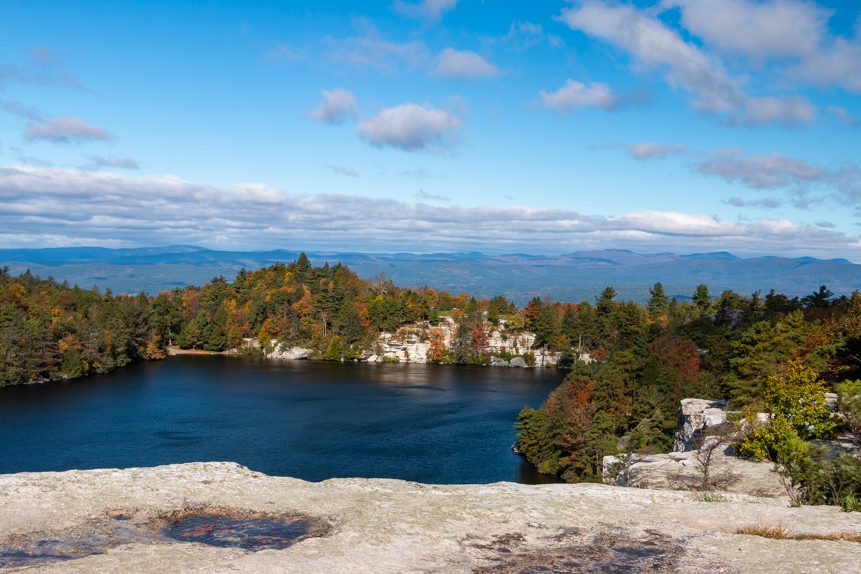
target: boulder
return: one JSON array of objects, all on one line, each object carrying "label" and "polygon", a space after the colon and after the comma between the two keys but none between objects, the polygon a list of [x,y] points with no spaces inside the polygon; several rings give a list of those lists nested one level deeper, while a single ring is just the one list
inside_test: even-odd
[{"label": "boulder", "polygon": [[509,361],[509,366],[512,367],[518,367],[523,368],[528,367],[528,366],[525,361],[522,357],[515,357]]},{"label": "boulder", "polygon": [[712,400],[688,398],[681,401],[681,410],[678,428],[675,434],[674,451],[679,452],[685,452],[694,449],[693,444],[700,435],[706,428],[718,426],[727,421],[727,415],[723,408],[727,405],[727,400]]},{"label": "boulder", "polygon": [[272,358],[288,360],[299,360],[306,359],[313,354],[314,350],[301,347],[296,347],[286,348],[280,347],[274,351],[267,357]]}]

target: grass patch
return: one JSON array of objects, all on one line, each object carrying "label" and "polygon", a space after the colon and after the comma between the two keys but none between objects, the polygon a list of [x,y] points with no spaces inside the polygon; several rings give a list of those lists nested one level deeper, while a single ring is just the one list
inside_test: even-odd
[{"label": "grass patch", "polygon": [[754,526],[739,527],[736,531],[737,534],[751,535],[780,540],[789,538],[789,530],[781,524],[775,526],[762,524]]},{"label": "grass patch", "polygon": [[758,536],[771,539],[780,540],[794,540],[798,541],[809,540],[842,541],[861,543],[861,533],[831,533],[827,534],[805,533],[792,534],[786,527],[781,524],[775,526],[763,524],[753,526],[740,527],[736,530],[736,534]]},{"label": "grass patch", "polygon": [[710,503],[715,502],[726,502],[728,501],[727,497],[722,494],[715,492],[699,492],[694,495],[694,497],[697,501]]}]

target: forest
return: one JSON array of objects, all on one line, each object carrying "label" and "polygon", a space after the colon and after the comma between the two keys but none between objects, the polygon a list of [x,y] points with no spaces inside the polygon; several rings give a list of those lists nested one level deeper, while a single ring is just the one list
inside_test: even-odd
[{"label": "forest", "polygon": [[[487,333],[504,324],[506,333],[533,332],[533,348],[558,353],[556,367],[569,369],[564,381],[538,408],[524,407],[516,422],[519,451],[541,471],[572,482],[601,480],[604,455],[670,451],[677,424],[680,398],[729,398],[731,409],[740,413],[736,424],[747,429],[736,445],[741,455],[771,460],[792,484],[799,503],[861,503],[861,461],[847,454],[835,456],[816,442],[844,435],[859,441],[861,422],[861,293],[837,297],[824,286],[807,296],[791,298],[774,292],[744,295],[728,290],[715,296],[702,284],[683,302],[667,296],[661,283],[653,285],[646,305],[616,300],[616,291],[608,286],[594,302],[562,303],[534,298],[520,309],[502,296],[478,300],[465,293],[454,295],[428,287],[400,289],[383,275],[365,281],[344,265],[314,267],[303,253],[296,261],[252,271],[241,270],[231,283],[221,276],[200,287],[179,288],[152,296],[143,293],[131,296],[61,284],[26,273],[14,277],[0,268],[0,385],[71,379],[110,371],[136,361],[163,359],[170,344],[187,349],[256,353],[275,344],[300,345],[314,350],[313,359],[352,361],[374,346],[378,334],[419,322],[434,325],[445,319],[458,327],[450,346],[432,340],[428,360],[443,363],[486,364],[494,360],[487,348]],[[767,423],[756,420],[757,412],[771,413]],[[587,354],[591,362],[577,360]]]}]

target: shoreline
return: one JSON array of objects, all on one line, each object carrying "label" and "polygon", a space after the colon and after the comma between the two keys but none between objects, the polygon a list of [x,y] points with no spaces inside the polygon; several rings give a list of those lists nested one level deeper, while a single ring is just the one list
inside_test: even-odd
[{"label": "shoreline", "polygon": [[210,351],[195,349],[182,349],[177,346],[166,346],[165,349],[168,356],[187,355],[223,355],[230,353],[227,351]]}]

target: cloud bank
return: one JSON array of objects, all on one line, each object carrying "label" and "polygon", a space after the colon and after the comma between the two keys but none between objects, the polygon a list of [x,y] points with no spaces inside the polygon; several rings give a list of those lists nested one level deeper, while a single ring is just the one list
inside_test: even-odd
[{"label": "cloud bank", "polygon": [[562,209],[537,209],[526,207],[462,207],[333,194],[307,196],[281,192],[260,184],[242,184],[227,188],[202,185],[173,177],[136,177],[122,174],[24,166],[0,167],[0,245],[151,245],[157,241],[194,244],[217,248],[315,248],[412,251],[480,249],[489,252],[529,251],[539,253],[559,253],[578,249],[614,247],[643,251],[670,250],[678,252],[728,250],[739,253],[838,256],[861,261],[861,240],[814,225],[807,226],[780,219],[764,219],[751,223],[721,221],[713,217],[670,212],[640,211],[608,217],[593,217]]}]

